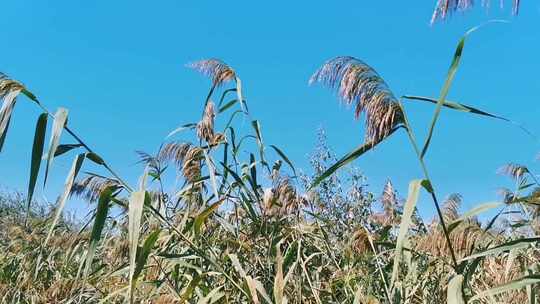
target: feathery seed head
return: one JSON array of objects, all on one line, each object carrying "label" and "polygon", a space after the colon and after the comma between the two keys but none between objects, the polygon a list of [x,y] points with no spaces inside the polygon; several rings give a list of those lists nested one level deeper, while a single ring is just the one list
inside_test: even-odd
[{"label": "feathery seed head", "polygon": [[192,145],[189,143],[172,142],[164,145],[160,150],[157,157],[160,161],[167,162],[172,162],[178,167],[182,166],[185,157],[188,151]]},{"label": "feathery seed head", "polygon": [[23,85],[20,83],[16,81],[11,79],[6,75],[0,72],[0,99],[2,99],[8,94],[11,92],[16,91],[20,91],[24,89]]},{"label": "feathery seed head", "polygon": [[452,222],[459,218],[459,210],[462,200],[462,196],[459,194],[454,193],[449,196],[448,197],[445,201],[442,208],[442,212],[445,222]]},{"label": "feathery seed head", "polygon": [[95,175],[91,175],[81,180],[76,182],[75,182],[71,190],[71,194],[79,197],[85,199],[90,202],[94,202],[97,201],[100,195],[103,190],[109,187],[121,188],[121,184],[118,180],[100,176]]},{"label": "feathery seed head", "polygon": [[198,180],[201,176],[201,168],[200,161],[203,156],[203,150],[199,147],[192,146],[187,152],[185,158],[182,169],[182,172],[187,181],[192,183]]},{"label": "feathery seed head", "polygon": [[188,182],[193,182],[200,178],[201,172],[200,161],[203,156],[202,149],[189,143],[172,142],[164,145],[158,154],[158,159],[165,162],[173,162],[182,173]]},{"label": "feathery seed head", "polygon": [[225,63],[218,59],[212,58],[194,62],[187,65],[189,67],[196,70],[204,75],[212,78],[213,85],[217,87],[223,84],[236,78],[236,74],[234,70],[229,66]]},{"label": "feathery seed head", "polygon": [[385,211],[386,212],[394,210],[398,204],[398,200],[397,197],[396,192],[391,182],[392,181],[387,181],[387,182],[384,187],[383,192],[383,193],[380,199],[382,204]]},{"label": "feathery seed head", "polygon": [[305,200],[297,194],[296,190],[287,178],[281,178],[273,188],[268,188],[264,190],[263,201],[263,208],[265,209],[265,213],[271,216],[277,215],[280,216],[286,216],[292,214],[298,210],[300,206],[304,204]]},{"label": "feathery seed head", "polygon": [[499,168],[497,172],[502,175],[510,176],[516,180],[519,180],[526,174],[530,172],[526,166],[514,163],[509,163]]},{"label": "feathery seed head", "polygon": [[[470,9],[474,6],[474,0],[438,0],[434,11],[431,20],[431,24],[433,24],[438,20],[444,20],[448,18],[452,13],[457,12],[463,12]],[[520,0],[512,0],[512,14],[517,15],[519,11]],[[483,0],[481,5],[487,8],[490,6],[490,0]],[[501,8],[504,2],[505,1],[501,0]]]},{"label": "feathery seed head", "polygon": [[347,56],[333,58],[328,61],[314,73],[309,82],[311,84],[319,82],[328,87],[337,90],[339,97],[348,105],[354,105],[356,119],[364,112],[366,116],[366,142],[379,142],[389,135],[392,130],[403,121],[403,116],[397,100],[384,81],[374,69],[362,61],[353,57]]},{"label": "feathery seed head", "polygon": [[214,142],[214,136],[215,138],[214,129],[215,107],[214,103],[211,100],[207,102],[202,120],[197,124],[197,136],[202,139],[209,143]]}]

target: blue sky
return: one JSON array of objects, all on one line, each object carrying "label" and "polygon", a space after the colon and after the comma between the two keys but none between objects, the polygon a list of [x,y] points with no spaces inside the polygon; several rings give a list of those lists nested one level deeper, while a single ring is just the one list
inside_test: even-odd
[{"label": "blue sky", "polygon": [[[216,56],[233,66],[243,81],[244,93],[253,116],[261,121],[266,143],[280,146],[300,168],[308,168],[308,154],[314,149],[317,128],[324,127],[330,144],[340,156],[351,150],[363,141],[363,124],[353,120],[352,110],[337,102],[334,94],[325,88],[307,86],[308,77],[326,60],[337,55],[355,56],[372,65],[385,79],[396,95],[409,94],[438,96],[457,41],[466,30],[489,19],[509,19],[511,24],[493,24],[473,34],[467,42],[462,63],[449,98],[519,121],[535,134],[540,134],[538,93],[540,62],[540,1],[525,1],[517,18],[511,16],[509,7],[501,10],[495,4],[489,12],[479,7],[464,15],[458,14],[449,21],[430,26],[429,22],[435,1],[311,1],[306,4],[299,1],[161,1],[151,4],[147,1],[19,1],[4,2],[1,26],[4,46],[0,49],[0,70],[27,85],[52,111],[62,105],[70,110],[69,124],[114,167],[132,182],[141,174],[134,150],[155,151],[167,133],[180,124],[197,121],[210,82],[184,66],[187,62]],[[443,111],[427,161],[435,184],[442,196],[455,192],[463,194],[466,209],[477,203],[496,200],[496,189],[509,183],[495,172],[502,164],[512,161],[538,166],[533,161],[540,148],[538,143],[513,126],[496,121]],[[16,108],[7,142],[0,157],[0,185],[5,188],[26,191],[33,130],[40,110],[21,98]],[[372,191],[378,192],[389,177],[405,197],[409,180],[422,176],[405,134],[400,134],[354,163],[368,176]],[[38,197],[45,197],[52,201],[62,188],[63,179],[71,163],[71,157],[62,157],[55,162],[51,180],[45,191],[38,190]],[[407,110],[419,136],[425,135],[433,109],[430,105],[409,104]],[[426,215],[431,213],[431,205],[425,199],[420,208]],[[68,208],[84,208],[73,201]]]}]

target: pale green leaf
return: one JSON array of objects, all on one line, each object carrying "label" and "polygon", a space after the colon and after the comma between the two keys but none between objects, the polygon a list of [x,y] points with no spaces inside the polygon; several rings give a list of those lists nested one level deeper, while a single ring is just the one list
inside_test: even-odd
[{"label": "pale green leaf", "polygon": [[77,155],[74,160],[71,168],[64,184],[64,189],[62,195],[58,199],[54,218],[44,243],[46,246],[61,216],[67,200],[69,196],[75,179],[83,163],[85,157],[85,153],[80,153],[82,154]]},{"label": "pale green leaf", "polygon": [[44,184],[45,185],[47,180],[48,174],[52,165],[52,164],[56,150],[59,144],[60,138],[62,131],[65,126],[67,119],[68,114],[68,110],[63,108],[59,108],[54,116],[54,121],[52,129],[52,133],[49,144],[46,167],[45,169]]},{"label": "pale green leaf", "polygon": [[447,294],[447,304],[464,304],[466,303],[463,297],[462,286],[463,288],[463,279],[464,279],[463,275],[459,274],[453,277],[450,281],[448,285]]},{"label": "pale green leaf", "polygon": [[398,276],[399,269],[399,265],[401,261],[403,254],[403,249],[405,242],[406,236],[408,232],[410,225],[412,221],[412,216],[416,207],[420,189],[422,184],[423,180],[412,180],[409,185],[408,195],[407,199],[403,208],[403,212],[398,235],[396,242],[395,253],[394,259],[392,276],[390,285],[392,290]]}]

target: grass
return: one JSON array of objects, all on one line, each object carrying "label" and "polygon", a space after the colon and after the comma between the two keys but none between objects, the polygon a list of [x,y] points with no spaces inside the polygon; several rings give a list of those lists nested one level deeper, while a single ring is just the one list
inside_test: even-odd
[{"label": "grass", "polygon": [[[459,42],[439,98],[411,96],[396,97],[380,75],[366,63],[353,57],[337,57],[326,62],[312,77],[312,81],[336,89],[340,98],[354,107],[356,117],[366,116],[366,141],[345,157],[337,158],[326,144],[323,131],[319,135],[319,143],[310,159],[313,175],[300,174],[282,148],[264,143],[261,124],[252,118],[242,94],[241,80],[232,67],[217,59],[204,60],[188,65],[212,79],[208,95],[203,99],[201,121],[186,124],[173,131],[155,154],[139,151],[141,175],[138,185],[130,185],[68,125],[68,110],[61,108],[52,114],[39,99],[20,83],[5,76],[0,77],[0,96],[3,102],[0,112],[0,140],[6,140],[12,110],[18,99],[28,99],[43,110],[36,123],[27,195],[3,194],[0,200],[0,303],[412,303],[536,303],[540,278],[538,245],[540,228],[540,187],[535,174],[524,165],[509,164],[500,171],[515,181],[515,189],[504,189],[502,201],[479,205],[465,212],[460,209],[461,197],[456,193],[441,201],[424,159],[443,108],[510,122],[504,118],[470,106],[446,100],[464,51],[466,34]],[[391,136],[396,136],[403,131],[407,134],[424,176],[410,182],[407,197],[401,197],[388,181],[381,196],[367,191],[366,178],[353,167],[344,167]],[[73,156],[73,165],[66,179],[64,190],[53,205],[41,205],[32,199],[42,165],[45,161],[43,188],[56,156]],[[406,100],[425,101],[434,106],[433,118],[422,146],[409,125],[405,104]],[[84,198],[95,208],[82,223],[74,223],[62,215],[70,194]],[[421,191],[429,193],[436,218],[429,222],[418,216],[416,205]],[[101,168],[107,174],[81,173],[90,163]],[[236,126],[246,119],[252,123],[246,133],[238,133]],[[174,140],[180,132],[190,132],[193,142]],[[53,125],[48,148],[44,148],[48,123]],[[495,211],[495,216],[483,222],[478,218],[487,211]],[[62,144],[68,134],[76,144]]]}]

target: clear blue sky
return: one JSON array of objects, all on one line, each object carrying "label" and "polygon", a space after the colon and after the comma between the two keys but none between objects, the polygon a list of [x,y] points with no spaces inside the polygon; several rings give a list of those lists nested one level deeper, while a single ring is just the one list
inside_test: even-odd
[{"label": "clear blue sky", "polygon": [[[251,1],[20,1],[3,2],[1,23],[3,45],[0,51],[0,70],[23,82],[52,110],[65,105],[70,111],[69,124],[125,177],[134,182],[140,173],[134,150],[154,151],[167,133],[180,124],[197,121],[210,81],[183,66],[188,62],[209,57],[219,57],[235,68],[241,78],[252,115],[261,121],[266,143],[280,146],[300,168],[308,168],[307,155],[314,147],[318,126],[326,129],[330,145],[342,156],[363,141],[363,123],[353,121],[353,112],[337,102],[333,93],[323,88],[306,85],[310,76],[325,60],[338,55],[353,55],[372,65],[386,80],[396,95],[407,94],[438,96],[457,41],[468,28],[493,18],[509,19],[511,24],[494,24],[474,33],[466,45],[463,60],[449,97],[522,122],[534,133],[539,134],[540,41],[540,1],[525,1],[517,18],[510,16],[510,7],[500,10],[495,4],[488,13],[479,7],[464,15],[458,14],[448,22],[430,26],[429,22],[435,1],[273,1],[269,2]],[[477,203],[497,199],[496,188],[508,184],[506,179],[495,174],[496,168],[509,161],[532,164],[540,146],[516,128],[500,122],[443,111],[427,161],[441,197],[456,191],[464,195],[466,209]],[[33,132],[39,109],[21,98],[16,109],[7,142],[0,157],[0,184],[10,189],[26,190]],[[422,176],[405,134],[400,134],[354,163],[368,176],[373,191],[378,191],[389,176],[404,197],[409,180]],[[64,156],[55,162],[51,182],[44,193],[52,201],[59,192],[72,159]],[[409,105],[407,109],[419,135],[424,135],[434,109],[428,105]],[[431,204],[421,208],[428,215],[431,211]]]}]

